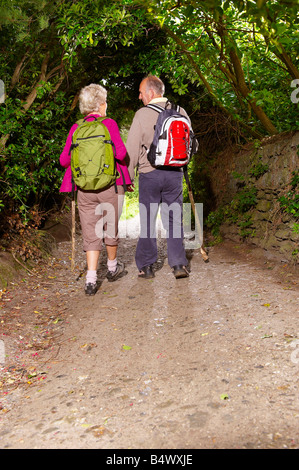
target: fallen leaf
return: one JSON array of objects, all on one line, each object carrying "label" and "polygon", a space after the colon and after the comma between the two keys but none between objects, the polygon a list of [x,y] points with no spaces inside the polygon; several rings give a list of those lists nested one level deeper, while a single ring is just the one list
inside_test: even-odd
[{"label": "fallen leaf", "polygon": [[127,345],[123,345],[123,349],[126,350],[130,350],[133,348]]},{"label": "fallen leaf", "polygon": [[220,399],[223,400],[228,400],[229,398],[228,394],[224,393],[225,394],[221,394]]},{"label": "fallen leaf", "polygon": [[37,373],[32,373],[34,374],[29,374],[28,377],[28,379],[30,379],[37,376]]},{"label": "fallen leaf", "polygon": [[277,389],[279,390],[283,390],[283,391],[288,389],[289,387],[289,385],[284,385],[282,386],[278,386]]}]

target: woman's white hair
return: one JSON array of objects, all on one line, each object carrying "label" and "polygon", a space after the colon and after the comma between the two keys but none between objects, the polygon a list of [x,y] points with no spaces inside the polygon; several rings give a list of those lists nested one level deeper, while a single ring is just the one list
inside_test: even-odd
[{"label": "woman's white hair", "polygon": [[79,108],[81,113],[85,116],[91,113],[95,112],[99,110],[100,105],[106,103],[107,96],[107,92],[105,88],[100,85],[96,84],[91,84],[81,89],[79,96]]}]

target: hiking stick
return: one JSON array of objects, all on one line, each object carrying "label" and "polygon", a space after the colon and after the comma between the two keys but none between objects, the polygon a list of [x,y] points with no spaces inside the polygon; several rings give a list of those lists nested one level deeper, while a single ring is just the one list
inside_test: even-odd
[{"label": "hiking stick", "polygon": [[72,194],[71,212],[72,220],[72,228],[71,232],[72,246],[71,268],[72,272],[74,270],[75,256],[75,191],[73,187]]},{"label": "hiking stick", "polygon": [[[195,223],[199,230],[202,228],[200,222],[196,209],[194,200],[193,193],[188,174],[187,166],[184,166],[184,175],[188,190],[190,202],[191,202],[191,205],[195,219]],[[200,249],[200,250],[202,257],[205,262],[209,262],[209,258],[207,253],[201,244]]]}]

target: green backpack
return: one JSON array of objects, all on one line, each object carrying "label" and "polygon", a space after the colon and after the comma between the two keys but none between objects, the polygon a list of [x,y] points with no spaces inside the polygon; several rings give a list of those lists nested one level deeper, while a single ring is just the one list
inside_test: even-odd
[{"label": "green backpack", "polygon": [[82,119],[77,122],[78,126],[72,137],[71,154],[71,166],[73,181],[80,188],[86,190],[95,190],[104,189],[114,184],[118,175],[116,168],[114,153],[115,147],[111,139],[110,134],[107,128],[102,122],[105,117],[100,118],[96,118],[92,121],[86,121],[86,118]]}]

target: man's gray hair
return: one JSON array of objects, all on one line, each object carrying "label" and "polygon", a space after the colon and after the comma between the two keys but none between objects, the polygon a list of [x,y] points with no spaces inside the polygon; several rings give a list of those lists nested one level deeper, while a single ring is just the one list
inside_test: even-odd
[{"label": "man's gray hair", "polygon": [[95,112],[99,110],[99,106],[105,103],[107,98],[107,92],[105,88],[100,85],[96,84],[91,84],[81,89],[79,96],[79,108],[81,113],[85,116],[91,113]]},{"label": "man's gray hair", "polygon": [[159,96],[163,96],[165,91],[165,87],[164,84],[161,79],[160,79],[156,76],[152,75],[148,75],[146,78],[146,86],[147,90],[152,89],[154,90],[155,94]]}]

